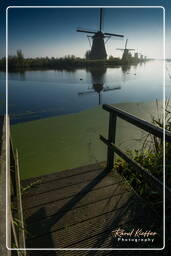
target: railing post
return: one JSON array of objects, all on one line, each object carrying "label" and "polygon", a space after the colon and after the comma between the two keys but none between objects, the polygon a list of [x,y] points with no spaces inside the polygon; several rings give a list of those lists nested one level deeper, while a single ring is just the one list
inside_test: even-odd
[{"label": "railing post", "polygon": [[12,142],[10,138],[10,171],[11,181],[12,187],[13,197],[16,197],[17,193],[16,188],[16,183],[17,185],[16,180],[15,169],[15,165],[14,152]]},{"label": "railing post", "polygon": [[[18,235],[18,243],[20,248],[25,248],[25,236],[24,223],[23,212],[22,203],[21,186],[20,178],[19,161],[18,152],[16,149],[15,162],[16,179],[16,183],[17,201],[18,218],[20,221],[20,225]],[[24,256],[26,255],[26,251],[23,251],[22,255]]]},{"label": "railing post", "polygon": [[[116,121],[117,117],[115,113],[110,112],[109,122],[108,135],[108,141],[111,143],[115,143],[116,126]],[[108,170],[112,170],[114,163],[114,154],[112,150],[108,145],[107,154],[107,168]]]}]

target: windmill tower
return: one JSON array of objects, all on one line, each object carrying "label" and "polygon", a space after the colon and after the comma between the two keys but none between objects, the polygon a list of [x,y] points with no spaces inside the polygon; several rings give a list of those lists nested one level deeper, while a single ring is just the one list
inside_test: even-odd
[{"label": "windmill tower", "polygon": [[122,57],[122,61],[125,63],[127,63],[131,60],[132,56],[130,52],[131,51],[135,51],[135,49],[128,49],[127,47],[128,39],[126,39],[125,46],[125,48],[124,49],[118,48],[116,49],[119,50],[123,51]]},{"label": "windmill tower", "polygon": [[91,37],[92,41],[91,49],[89,58],[93,60],[98,59],[106,59],[107,57],[107,55],[105,47],[105,43],[104,39],[107,38],[107,40],[111,38],[112,36],[119,37],[125,37],[122,35],[114,34],[110,33],[106,33],[102,32],[102,8],[100,8],[99,28],[100,29],[96,32],[82,29],[77,29],[77,32],[83,32],[89,34],[93,34],[92,36],[88,35],[88,37]]},{"label": "windmill tower", "polygon": [[138,51],[138,48],[137,51],[135,53],[133,58],[134,62],[139,62],[140,58],[138,57],[141,55]]},{"label": "windmill tower", "polygon": [[143,61],[144,59],[144,57],[142,53],[140,56],[140,60]]}]

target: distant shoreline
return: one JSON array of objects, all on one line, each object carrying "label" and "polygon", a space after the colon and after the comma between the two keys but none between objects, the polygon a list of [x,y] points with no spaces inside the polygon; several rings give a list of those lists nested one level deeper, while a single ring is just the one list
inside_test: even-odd
[{"label": "distant shoreline", "polygon": [[[90,69],[88,68],[115,67],[137,65],[140,63],[144,63],[150,60],[152,59],[142,60],[141,59],[135,60],[133,59],[128,62],[123,62],[121,59],[117,58],[113,58],[105,60],[90,60],[78,58],[74,56],[62,58],[47,58],[49,57],[43,58],[21,58],[21,59],[16,56],[9,56],[8,61],[8,71],[11,72],[17,72],[29,70],[36,70],[40,69],[42,70],[51,69],[56,70],[74,70],[80,68],[85,68]],[[5,57],[1,59],[0,60],[0,70],[5,72],[6,68],[6,61]]]}]

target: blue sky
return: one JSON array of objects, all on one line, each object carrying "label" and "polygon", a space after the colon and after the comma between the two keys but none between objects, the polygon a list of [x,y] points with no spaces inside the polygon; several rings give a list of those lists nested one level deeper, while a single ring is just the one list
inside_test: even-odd
[{"label": "blue sky", "polygon": [[[75,28],[80,27],[89,29],[94,31],[98,30],[99,22],[99,8],[39,8],[10,8],[8,11],[9,47],[9,54],[15,54],[17,49],[22,49],[25,57],[47,56],[52,57],[61,57],[68,54],[73,54],[77,56],[83,57],[85,53],[90,47],[87,38],[87,34],[83,33],[77,33]],[[125,39],[128,38],[128,47],[138,49],[138,51],[149,57],[162,58],[163,39],[163,10],[159,8],[104,8],[103,30],[106,32],[117,33],[125,35]],[[19,0],[17,1],[1,1],[1,9],[4,17],[1,16],[2,23],[0,29],[2,35],[1,42],[2,46],[0,56],[5,56],[5,7],[9,6],[26,5],[75,5],[103,5],[107,6],[126,5],[157,5],[164,6],[166,10],[166,57],[171,58],[171,52],[169,48],[169,43],[171,40],[171,32],[168,30],[171,25],[171,18],[168,13],[171,12],[170,1],[143,1],[139,0],[135,1],[118,1],[114,0],[98,1],[75,1],[55,1],[28,1],[30,0],[23,1]],[[121,40],[117,38],[111,38],[106,45],[108,55],[120,56],[121,53],[115,49],[124,47],[125,40]]]}]

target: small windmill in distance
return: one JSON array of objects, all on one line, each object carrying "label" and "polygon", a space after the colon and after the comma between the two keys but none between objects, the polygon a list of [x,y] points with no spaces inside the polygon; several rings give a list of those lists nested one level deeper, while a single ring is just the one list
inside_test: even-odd
[{"label": "small windmill in distance", "polygon": [[125,37],[122,35],[110,33],[106,33],[102,32],[102,15],[103,10],[104,9],[100,8],[100,14],[99,25],[99,29],[97,32],[93,31],[91,31],[77,28],[79,29],[75,30],[78,32],[83,32],[89,34],[93,34],[93,36],[88,36],[92,38],[92,42],[91,49],[90,53],[89,58],[93,60],[100,59],[105,59],[107,58],[107,54],[106,52],[104,39],[106,38],[110,39],[112,36],[119,37]]},{"label": "small windmill in distance", "polygon": [[119,50],[123,51],[122,57],[122,61],[125,63],[128,63],[132,57],[131,53],[129,52],[131,51],[135,51],[135,49],[128,49],[127,47],[128,39],[126,39],[125,46],[124,50],[123,48],[117,48],[117,50]]},{"label": "small windmill in distance", "polygon": [[137,51],[134,53],[134,57],[133,58],[135,62],[139,62],[141,54],[141,52],[140,54],[137,48]]}]

